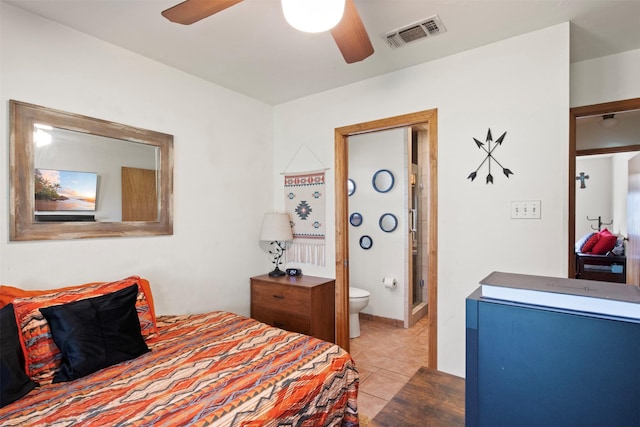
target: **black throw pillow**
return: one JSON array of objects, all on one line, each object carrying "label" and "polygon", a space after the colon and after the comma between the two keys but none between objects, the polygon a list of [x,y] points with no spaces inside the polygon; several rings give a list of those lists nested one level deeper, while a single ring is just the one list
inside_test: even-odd
[{"label": "black throw pillow", "polygon": [[112,293],[69,303],[39,309],[49,324],[54,342],[62,353],[61,369],[54,376],[53,383],[77,379],[112,365],[135,358],[149,351],[141,333],[140,325],[135,306],[138,289],[137,284]]},{"label": "black throw pillow", "polygon": [[3,407],[17,400],[25,395],[35,388],[36,384],[28,377],[25,371],[25,362],[24,357],[19,339],[19,334],[15,319],[14,309],[12,304],[8,304],[0,310],[0,407]]}]

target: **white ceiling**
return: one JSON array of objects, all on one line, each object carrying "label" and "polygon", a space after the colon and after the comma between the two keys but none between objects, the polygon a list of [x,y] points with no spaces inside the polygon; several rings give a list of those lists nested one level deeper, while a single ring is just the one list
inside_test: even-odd
[{"label": "white ceiling", "polygon": [[[190,26],[171,23],[161,16],[161,11],[181,1],[175,0],[2,0],[16,6],[230,89],[273,105],[481,46],[492,42],[564,22],[571,21],[571,61],[575,62],[640,48],[640,0],[354,0],[375,48],[374,55],[356,64],[346,64],[329,33],[309,34],[296,31],[284,21],[279,0],[247,0]],[[438,14],[448,32],[393,50],[387,46],[381,35],[389,31]]]}]

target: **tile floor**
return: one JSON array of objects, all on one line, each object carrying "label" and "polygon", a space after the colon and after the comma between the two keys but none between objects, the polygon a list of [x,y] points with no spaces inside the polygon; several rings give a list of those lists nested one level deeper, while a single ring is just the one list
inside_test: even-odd
[{"label": "tile floor", "polygon": [[361,331],[361,336],[350,340],[350,352],[356,363],[360,377],[360,382],[358,400],[358,412],[371,420],[417,371],[422,366],[427,366],[428,360],[427,352],[428,342],[428,336],[427,317],[425,316],[413,326],[408,329],[392,326],[371,320],[361,319],[360,323]]}]

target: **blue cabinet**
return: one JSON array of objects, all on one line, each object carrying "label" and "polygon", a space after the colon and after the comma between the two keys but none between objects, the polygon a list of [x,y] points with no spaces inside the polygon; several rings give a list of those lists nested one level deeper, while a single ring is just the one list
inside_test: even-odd
[{"label": "blue cabinet", "polygon": [[482,299],[480,287],[466,299],[466,426],[640,426],[640,320],[543,307],[497,300]]}]

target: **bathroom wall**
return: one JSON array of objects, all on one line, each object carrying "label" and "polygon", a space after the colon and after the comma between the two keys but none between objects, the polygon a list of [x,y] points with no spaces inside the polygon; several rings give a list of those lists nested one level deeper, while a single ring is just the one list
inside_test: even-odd
[{"label": "bathroom wall", "polygon": [[[357,227],[349,225],[349,233],[350,285],[367,290],[371,294],[368,306],[362,311],[369,314],[402,321],[404,317],[404,296],[408,289],[406,278],[408,274],[407,221],[407,129],[394,129],[349,137],[349,177],[356,182],[356,191],[349,199],[349,213],[358,212],[363,216],[363,223]],[[379,169],[387,169],[394,174],[394,186],[388,193],[377,192],[372,185],[373,176]],[[388,212],[394,214],[398,219],[398,227],[392,232],[383,232],[379,226],[380,216]],[[360,247],[359,240],[362,235],[368,235],[374,240],[371,249],[365,250]],[[385,288],[381,281],[384,276],[397,278],[397,285],[395,289]]]}]

